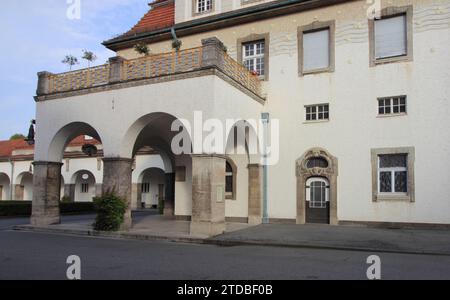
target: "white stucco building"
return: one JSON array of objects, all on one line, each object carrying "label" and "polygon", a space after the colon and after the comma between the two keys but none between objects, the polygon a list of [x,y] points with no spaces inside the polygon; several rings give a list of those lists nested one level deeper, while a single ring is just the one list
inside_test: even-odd
[{"label": "white stucco building", "polygon": [[[449,116],[450,72],[450,0],[407,0],[375,2],[343,0],[260,1],[256,0],[162,0],[154,2],[148,14],[130,31],[103,44],[118,54],[107,65],[63,74],[40,73],[37,97],[37,132],[35,154],[33,223],[38,224],[58,223],[59,217],[54,201],[59,198],[58,176],[66,143],[78,135],[90,135],[102,142],[102,171],[94,168],[93,174],[101,173],[102,190],[114,189],[135,204],[136,186],[142,174],[132,168],[138,150],[147,145],[158,152],[164,165],[166,212],[179,218],[192,220],[191,231],[213,235],[222,232],[225,219],[259,224],[263,219],[270,222],[323,223],[333,224],[354,223],[444,226],[450,224],[450,161]],[[172,121],[179,119],[187,130],[195,121],[195,111],[202,112],[204,120],[215,119],[224,123],[227,119],[242,120],[247,125],[246,142],[240,144],[231,142],[233,128],[224,129],[226,149],[213,153],[209,151],[175,154],[172,150]],[[248,153],[248,142],[258,129],[248,122],[259,119],[270,117],[267,129],[279,122],[279,161],[266,167],[259,153]],[[150,55],[139,55],[133,47],[137,44],[149,45]],[[162,182],[162,174],[153,171],[147,178],[161,177],[154,182]],[[272,132],[265,144],[273,144],[278,137]],[[244,154],[232,154],[234,148],[244,149]],[[142,163],[143,168],[152,167],[155,162]],[[193,134],[189,137],[195,143],[198,137]],[[141,169],[138,156],[136,166]]]}]

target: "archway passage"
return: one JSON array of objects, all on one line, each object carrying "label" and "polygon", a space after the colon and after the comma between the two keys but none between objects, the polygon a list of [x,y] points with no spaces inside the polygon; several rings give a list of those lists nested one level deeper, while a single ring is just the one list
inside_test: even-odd
[{"label": "archway passage", "polygon": [[48,161],[41,161],[37,160],[33,163],[34,167],[33,186],[33,204],[31,222],[32,225],[41,226],[57,224],[61,223],[60,212],[60,204],[62,189],[61,168],[63,165],[62,161],[64,157],[65,150],[74,139],[81,136],[87,136],[92,137],[97,141],[101,143],[100,136],[96,130],[88,124],[81,122],[74,122],[66,125],[61,128],[52,136],[51,141],[48,145],[42,144],[38,134],[36,141],[36,147],[39,151],[34,156],[46,158]]},{"label": "archway passage", "polygon": [[10,192],[10,179],[8,175],[4,173],[0,173],[0,201],[9,200],[10,200],[11,197]]},{"label": "archway passage", "polygon": [[316,223],[338,225],[337,206],[337,187],[338,165],[338,160],[327,151],[321,148],[315,148],[306,152],[296,163],[297,187],[297,224]]}]

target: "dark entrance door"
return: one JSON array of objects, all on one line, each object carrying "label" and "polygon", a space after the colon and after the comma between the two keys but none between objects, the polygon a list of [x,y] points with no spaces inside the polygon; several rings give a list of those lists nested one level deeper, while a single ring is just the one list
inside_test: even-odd
[{"label": "dark entrance door", "polygon": [[306,223],[315,224],[330,224],[330,212],[329,189],[329,184],[327,180],[323,178],[312,178],[307,181],[306,190]]}]

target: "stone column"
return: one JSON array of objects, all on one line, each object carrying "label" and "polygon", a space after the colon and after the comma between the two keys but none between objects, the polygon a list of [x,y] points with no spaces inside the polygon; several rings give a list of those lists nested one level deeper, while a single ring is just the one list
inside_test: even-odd
[{"label": "stone column", "polygon": [[223,70],[224,64],[224,56],[226,48],[222,42],[216,37],[210,37],[212,38],[203,39],[202,42],[203,49],[202,54],[202,67],[216,67]]},{"label": "stone column", "polygon": [[70,198],[71,202],[75,202],[75,189],[76,185],[74,184],[66,184],[64,187],[64,197],[66,197]]},{"label": "stone column", "polygon": [[96,190],[95,195],[97,197],[101,197],[103,192],[103,185],[101,184],[96,184],[95,187]]},{"label": "stone column", "polygon": [[136,210],[141,208],[138,192],[139,184],[135,183],[132,183],[132,187],[131,202],[132,203],[131,208],[132,210]]},{"label": "stone column", "polygon": [[174,216],[175,206],[175,173],[169,173],[165,174],[165,185],[164,210],[164,216]]},{"label": "stone column", "polygon": [[131,202],[131,195],[132,173],[132,168],[133,160],[125,158],[103,158],[104,165],[103,172],[104,170],[102,190],[103,190],[103,194],[110,192],[114,192],[117,196],[121,197],[126,201],[127,205],[127,209],[124,218],[124,222],[120,230],[129,230],[132,225],[131,209],[132,211]]},{"label": "stone column", "polygon": [[248,172],[249,176],[248,185],[249,190],[248,199],[248,223],[252,225],[258,225],[262,224],[263,204],[263,167],[258,164],[249,164],[248,167]]},{"label": "stone column", "polygon": [[190,230],[191,235],[205,235],[210,237],[222,234],[225,230],[225,175],[226,157],[217,155],[192,155],[192,220]]},{"label": "stone column", "polygon": [[31,222],[32,225],[39,226],[51,225],[60,223],[60,213],[59,204],[60,200],[61,172],[62,163],[50,162],[33,162],[34,169],[33,188],[33,198]]}]

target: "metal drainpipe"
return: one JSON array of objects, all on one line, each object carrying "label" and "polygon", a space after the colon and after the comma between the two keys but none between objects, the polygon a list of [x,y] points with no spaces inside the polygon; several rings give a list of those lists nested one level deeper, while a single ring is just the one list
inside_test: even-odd
[{"label": "metal drainpipe", "polygon": [[268,113],[262,113],[263,131],[263,185],[263,218],[262,223],[264,224],[268,224],[270,223],[269,219],[268,208],[268,177],[267,154],[268,131],[268,125],[270,122],[270,114]]}]

